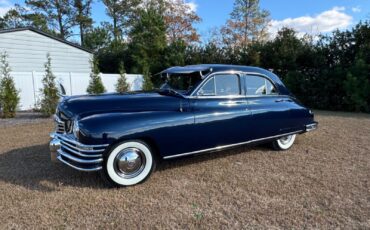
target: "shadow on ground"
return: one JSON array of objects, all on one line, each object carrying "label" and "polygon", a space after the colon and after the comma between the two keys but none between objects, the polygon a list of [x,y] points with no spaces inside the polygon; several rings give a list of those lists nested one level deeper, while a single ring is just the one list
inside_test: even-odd
[{"label": "shadow on ground", "polygon": [[[28,189],[46,192],[57,191],[59,186],[86,187],[90,188],[105,189],[109,187],[101,179],[98,172],[80,172],[62,164],[63,163],[54,163],[50,162],[48,145],[46,144],[11,150],[11,151],[0,154],[0,181],[22,186]],[[160,162],[157,167],[157,170],[169,170],[172,168],[183,167],[189,165],[211,160],[214,160],[232,155],[250,152],[250,147],[241,147],[225,151],[220,151],[216,153],[209,153],[198,156],[193,156],[169,160]],[[264,149],[267,147],[261,146],[252,147],[254,148]]]}]

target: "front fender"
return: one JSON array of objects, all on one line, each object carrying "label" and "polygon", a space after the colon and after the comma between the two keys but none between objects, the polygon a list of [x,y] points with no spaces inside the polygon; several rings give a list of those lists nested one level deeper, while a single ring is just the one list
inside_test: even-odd
[{"label": "front fender", "polygon": [[140,112],[108,113],[92,115],[79,120],[80,134],[80,142],[87,144],[111,144],[123,139],[138,139],[148,137],[154,140],[165,137],[166,134],[175,133],[182,128],[194,124],[194,117],[191,113],[176,111],[153,111],[151,112]]}]

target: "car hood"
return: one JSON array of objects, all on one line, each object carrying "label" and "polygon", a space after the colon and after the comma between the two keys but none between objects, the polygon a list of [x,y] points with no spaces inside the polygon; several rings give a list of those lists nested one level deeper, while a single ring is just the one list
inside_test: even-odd
[{"label": "car hood", "polygon": [[185,99],[172,96],[163,95],[156,93],[128,93],[124,94],[112,94],[90,95],[73,96],[64,98],[58,107],[58,111],[67,117],[70,118],[78,116],[81,118],[87,116],[100,113],[121,112],[136,112],[159,111],[174,111],[179,110],[183,103],[180,101]]}]

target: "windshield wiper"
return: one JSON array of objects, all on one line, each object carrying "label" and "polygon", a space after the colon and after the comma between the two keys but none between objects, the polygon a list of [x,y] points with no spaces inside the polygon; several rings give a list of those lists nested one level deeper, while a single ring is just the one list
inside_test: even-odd
[{"label": "windshield wiper", "polygon": [[159,94],[163,94],[171,96],[179,97],[184,98],[184,95],[183,95],[175,90],[170,88],[167,88],[163,89],[158,89],[157,91]]}]

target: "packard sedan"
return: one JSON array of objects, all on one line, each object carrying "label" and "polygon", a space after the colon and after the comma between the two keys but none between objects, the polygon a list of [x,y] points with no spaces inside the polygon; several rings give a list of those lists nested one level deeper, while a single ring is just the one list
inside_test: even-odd
[{"label": "packard sedan", "polygon": [[274,73],[255,67],[227,65],[194,65],[182,67],[172,67],[154,76],[153,80],[158,89],[148,92],[141,91],[124,93],[63,97],[55,113],[56,129],[51,135],[50,149],[52,159],[81,171],[100,171],[104,179],[116,186],[128,186],[137,184],[147,179],[154,170],[157,163],[163,160],[221,150],[253,143],[270,143],[275,150],[288,150],[293,144],[297,135],[313,130],[317,128],[313,113],[299,102],[289,91]]}]

